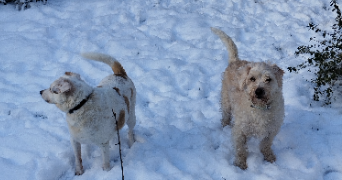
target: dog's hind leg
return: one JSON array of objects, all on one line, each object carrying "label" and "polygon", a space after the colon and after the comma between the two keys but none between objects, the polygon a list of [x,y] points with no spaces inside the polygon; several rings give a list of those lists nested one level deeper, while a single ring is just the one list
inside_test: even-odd
[{"label": "dog's hind leg", "polygon": [[102,151],[103,166],[102,164],[102,166],[103,170],[108,171],[110,170],[110,159],[109,146],[109,142],[105,142],[107,143],[102,143],[100,147]]},{"label": "dog's hind leg", "polygon": [[75,159],[75,175],[82,175],[84,171],[83,170],[81,155],[81,145],[80,143],[76,141],[71,138],[71,140],[70,140],[74,151]]},{"label": "dog's hind leg", "polygon": [[134,137],[134,133],[133,130],[136,123],[135,111],[135,107],[134,109],[133,107],[131,111],[133,112],[130,112],[129,119],[127,122],[128,128],[128,133],[129,147],[131,147],[135,141]]},{"label": "dog's hind leg", "polygon": [[231,105],[229,101],[229,98],[227,86],[225,86],[224,80],[222,84],[221,99],[221,106],[222,116],[221,123],[223,127],[228,126],[226,125],[231,125],[231,118],[232,120],[231,113]]},{"label": "dog's hind leg", "polygon": [[128,121],[125,123],[128,125],[129,131],[128,130],[129,147],[131,147],[135,141],[134,137],[134,133],[133,130],[136,124],[135,108],[136,96],[135,88],[131,88],[130,91],[131,89],[130,107],[129,109],[130,109]]},{"label": "dog's hind leg", "polygon": [[275,162],[276,158],[276,157],[273,152],[271,148],[274,137],[273,135],[269,135],[269,136],[264,138],[260,143],[260,150],[264,156],[264,160],[265,160],[272,163]]}]

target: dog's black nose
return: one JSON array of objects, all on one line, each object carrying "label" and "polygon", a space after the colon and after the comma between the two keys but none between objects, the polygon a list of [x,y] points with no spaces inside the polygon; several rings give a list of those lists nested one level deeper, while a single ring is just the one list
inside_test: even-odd
[{"label": "dog's black nose", "polygon": [[255,94],[258,99],[260,99],[264,97],[265,93],[265,92],[263,88],[258,88],[255,90]]},{"label": "dog's black nose", "polygon": [[40,93],[42,95],[44,90],[41,90]]}]

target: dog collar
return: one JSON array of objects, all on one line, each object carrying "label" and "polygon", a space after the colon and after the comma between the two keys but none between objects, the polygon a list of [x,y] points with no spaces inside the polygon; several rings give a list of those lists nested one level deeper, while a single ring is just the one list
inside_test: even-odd
[{"label": "dog collar", "polygon": [[93,93],[93,91],[84,99],[76,106],[70,110],[69,109],[69,114],[71,114],[75,111],[79,109],[88,101],[90,97]]},{"label": "dog collar", "polygon": [[260,106],[252,104],[251,107],[254,108],[262,110],[269,110],[270,108],[270,104],[266,104],[265,106]]}]

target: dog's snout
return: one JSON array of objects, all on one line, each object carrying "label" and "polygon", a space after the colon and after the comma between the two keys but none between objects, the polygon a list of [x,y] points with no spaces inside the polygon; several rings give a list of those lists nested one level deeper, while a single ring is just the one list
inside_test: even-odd
[{"label": "dog's snout", "polygon": [[41,90],[40,93],[42,95],[44,91],[45,90]]},{"label": "dog's snout", "polygon": [[258,88],[255,90],[255,94],[258,99],[260,99],[264,97],[265,93],[265,92],[263,88]]}]

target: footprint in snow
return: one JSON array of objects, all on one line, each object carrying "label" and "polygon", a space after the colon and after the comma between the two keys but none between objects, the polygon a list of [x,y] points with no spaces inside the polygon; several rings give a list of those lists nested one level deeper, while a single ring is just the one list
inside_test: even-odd
[{"label": "footprint in snow", "polygon": [[324,180],[333,180],[342,179],[342,173],[335,170],[328,170],[324,172],[323,177]]}]

